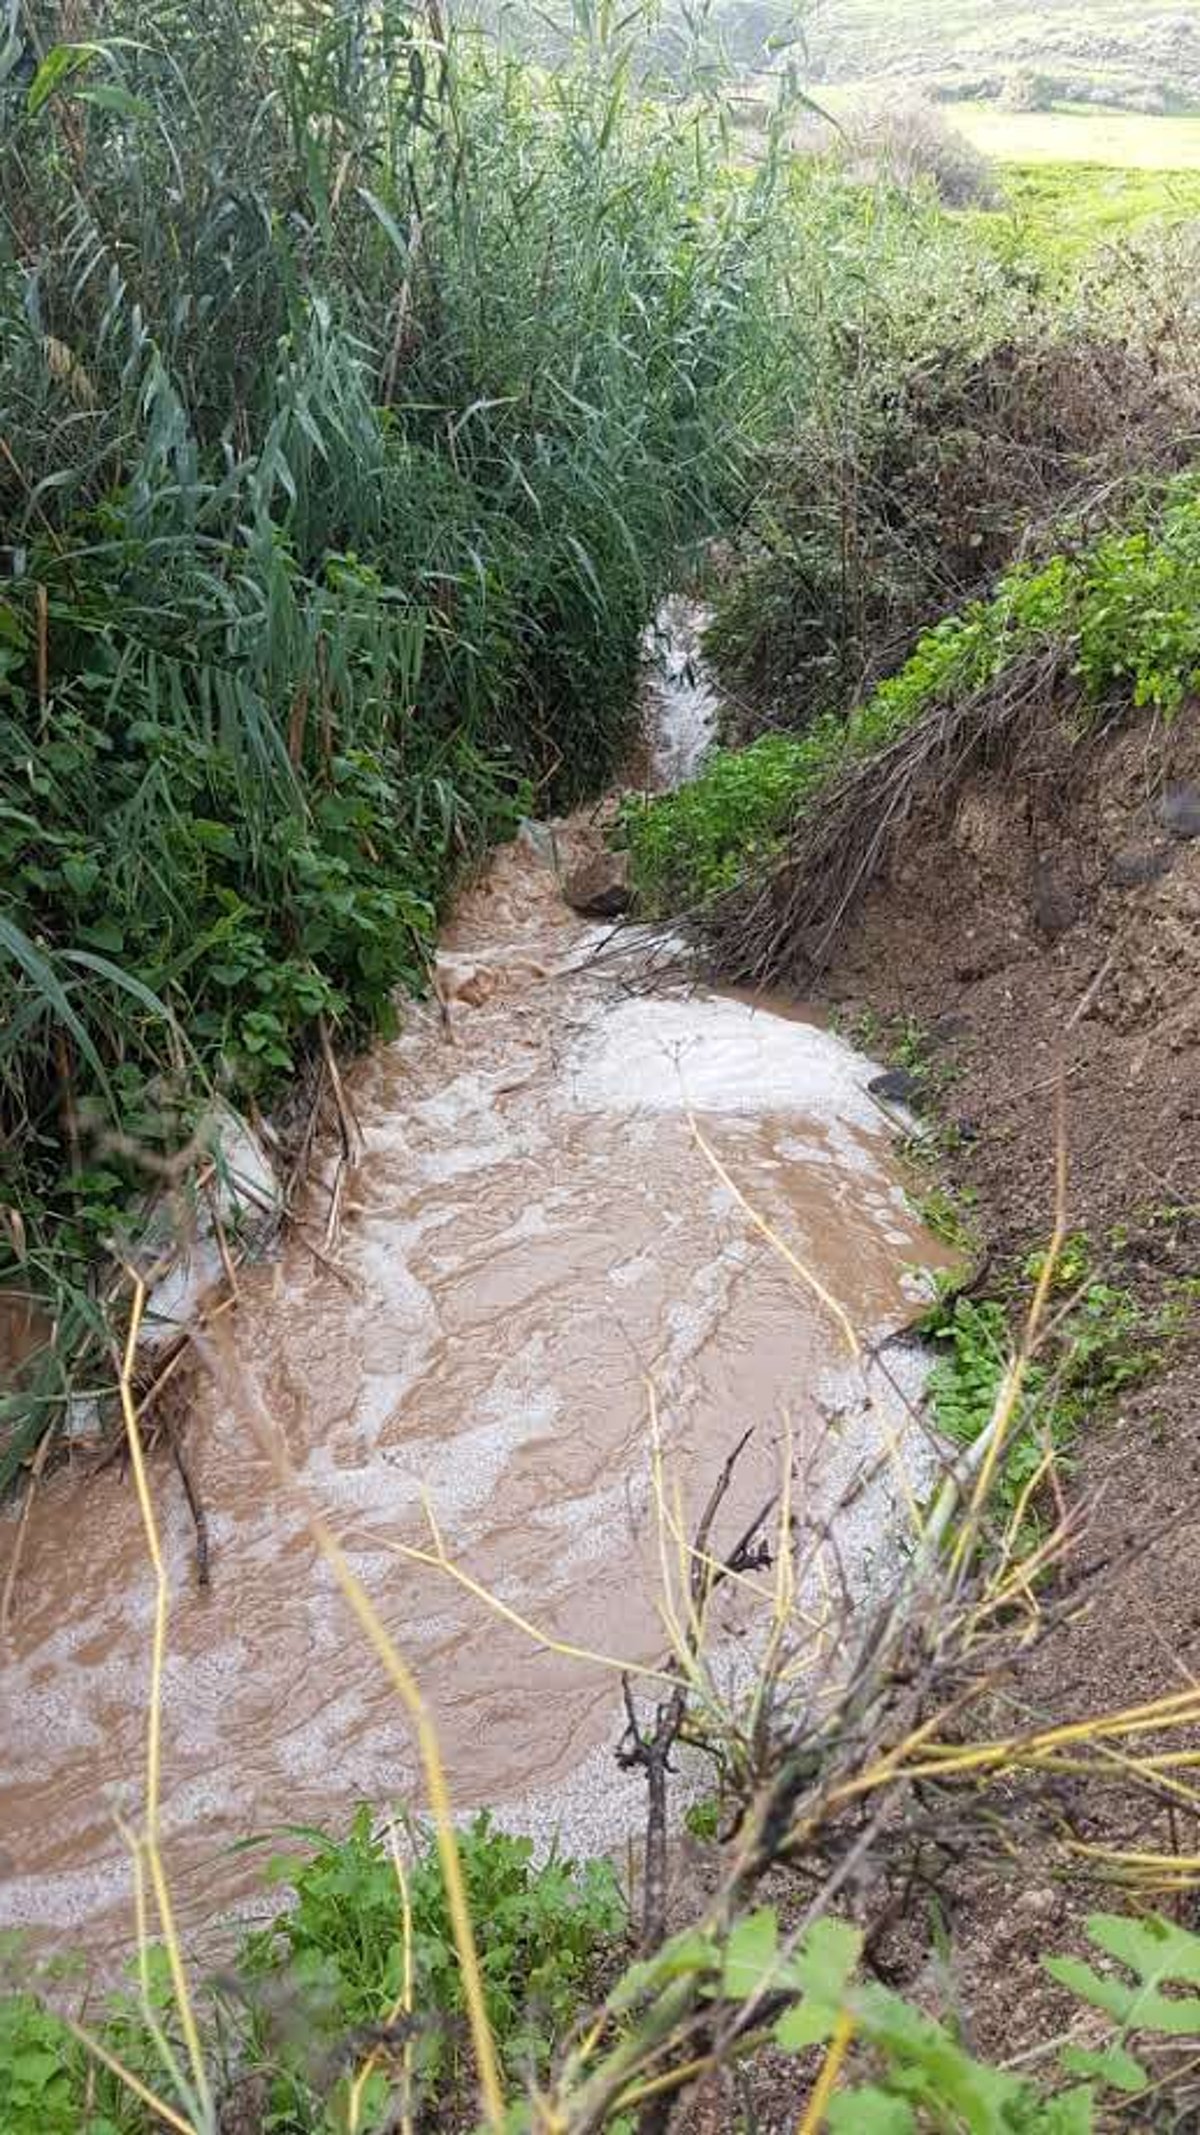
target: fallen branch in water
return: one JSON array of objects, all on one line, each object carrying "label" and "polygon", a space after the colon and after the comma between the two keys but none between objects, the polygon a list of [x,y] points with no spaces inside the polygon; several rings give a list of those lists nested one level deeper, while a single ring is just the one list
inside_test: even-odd
[{"label": "fallen branch in water", "polygon": [[210,1586],[210,1556],[207,1518],[193,1478],[183,1452],[175,1422],[172,1418],[165,1423],[165,1433],[175,1464],[180,1476],[195,1528],[195,1553],[197,1584],[202,1590]]}]

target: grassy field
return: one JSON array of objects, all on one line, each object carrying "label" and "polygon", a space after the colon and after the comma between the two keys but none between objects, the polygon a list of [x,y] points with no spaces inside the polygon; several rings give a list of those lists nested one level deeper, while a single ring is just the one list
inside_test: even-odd
[{"label": "grassy field", "polygon": [[1200,217],[1200,168],[1189,171],[1122,170],[1084,164],[1035,162],[1005,167],[1002,173],[1006,207],[1000,214],[978,217],[1007,242],[1015,235],[1023,248],[1052,256],[1061,265],[1106,244],[1153,226],[1168,226]]},{"label": "grassy field", "polygon": [[1061,108],[1046,112],[1012,112],[995,103],[964,102],[948,107],[947,116],[982,151],[999,162],[1018,164],[1089,164],[1126,172],[1200,172],[1200,113],[1172,116],[1162,116],[1099,108]]},{"label": "grassy field", "polygon": [[1098,247],[1154,225],[1169,225],[1200,216],[1200,115],[1165,117],[1104,110],[1060,109],[1045,113],[1014,113],[993,105],[968,103],[947,108],[952,123],[999,166],[1005,201],[1004,213],[990,220],[1003,242],[1015,234],[1023,245],[1063,265]]},{"label": "grassy field", "polygon": [[[944,105],[944,118],[997,166],[1005,205],[998,213],[981,217],[1005,243],[1013,237],[1060,260],[1070,260],[1095,246],[1156,224],[1172,224],[1200,216],[1200,113],[1171,116],[1143,114],[1093,107],[1062,107],[1043,113],[1010,111],[995,103],[968,101]],[[854,112],[883,99],[883,84],[864,81],[814,85],[813,100],[843,123],[852,124]],[[809,145],[820,145],[821,132],[810,123],[804,130]]]}]

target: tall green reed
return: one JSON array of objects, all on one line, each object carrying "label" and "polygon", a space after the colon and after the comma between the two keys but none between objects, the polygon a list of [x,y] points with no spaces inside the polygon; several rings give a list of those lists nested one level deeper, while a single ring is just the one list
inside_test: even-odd
[{"label": "tall green reed", "polygon": [[[347,1036],[392,1024],[396,988],[421,986],[438,909],[463,859],[511,827],[519,811],[580,796],[609,777],[632,731],[638,636],[664,589],[735,509],[779,341],[771,299],[775,165],[729,170],[718,101],[682,88],[657,101],[633,83],[639,27],[592,15],[554,75],[427,10],[254,0],[93,0],[61,42],[62,11],[31,3],[12,18],[0,56],[0,489],[10,581],[0,587],[0,1060],[0,1278],[97,1327],[105,1252],[136,1229],[144,1150],[162,1159],[185,1141],[214,1088],[264,1102],[301,1061],[321,1018]],[[9,1473],[31,1443],[25,1428],[2,1457]],[[40,1421],[63,1415],[60,1385]]]}]

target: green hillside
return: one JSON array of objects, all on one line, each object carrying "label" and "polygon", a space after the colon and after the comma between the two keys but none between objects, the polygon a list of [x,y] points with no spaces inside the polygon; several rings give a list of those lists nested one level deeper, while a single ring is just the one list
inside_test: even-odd
[{"label": "green hillside", "polygon": [[1044,0],[1037,7],[1010,0],[986,7],[981,0],[911,0],[819,0],[805,26],[812,70],[824,82],[905,76],[960,94],[1002,95],[1007,77],[1022,69],[1050,76],[1057,96],[1075,101],[1114,103],[1154,111],[1184,108],[1200,101],[1200,19],[1193,10],[1160,8],[1133,0],[1094,0],[1084,10],[1068,0]]}]

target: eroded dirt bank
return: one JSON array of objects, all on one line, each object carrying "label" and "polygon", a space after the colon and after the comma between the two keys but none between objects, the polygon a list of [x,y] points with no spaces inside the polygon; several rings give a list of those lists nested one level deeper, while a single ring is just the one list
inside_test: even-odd
[{"label": "eroded dirt bank", "polygon": [[[615,1769],[620,1704],[613,1675],[536,1646],[440,1573],[398,1555],[398,1546],[427,1543],[426,1494],[454,1559],[552,1638],[638,1661],[662,1656],[656,1533],[649,1502],[648,1386],[654,1386],[669,1467],[692,1519],[735,1440],[756,1427],[727,1511],[735,1530],[774,1486],[789,1431],[798,1503],[818,1517],[865,1465],[877,1472],[838,1527],[847,1576],[868,1579],[896,1522],[897,1474],[880,1445],[911,1447],[911,1489],[929,1456],[895,1383],[847,1367],[835,1324],[751,1227],[696,1145],[691,1115],[754,1206],[814,1269],[866,1337],[889,1331],[911,1316],[911,1265],[940,1257],[906,1204],[867,1061],[811,1018],[708,992],[647,995],[630,960],[600,957],[610,931],[567,910],[558,883],[586,827],[523,836],[463,900],[442,948],[440,995],[347,1079],[365,1141],[335,1241],[320,1247],[328,1202],[321,1178],[277,1261],[247,1278],[227,1336],[229,1382],[197,1394],[187,1444],[211,1534],[212,1586],[196,1589],[191,1518],[168,1465],[154,1470],[173,1597],[164,1703],[164,1825],[169,1869],[190,1935],[244,1895],[259,1868],[230,1842],[287,1821],[343,1826],[356,1802],[420,1801],[412,1735],[254,1431],[257,1407],[281,1430],[308,1496],[327,1513],[435,1709],[457,1805],[486,1804],[578,1852],[607,1848],[644,1815],[642,1778]],[[112,1812],[140,1804],[153,1586],[129,1482],[112,1469],[96,1480],[60,1473],[37,1492],[4,1674],[3,1918],[108,1954],[131,1940],[129,1866]],[[718,1625],[735,1666],[741,1625],[732,1602]]]},{"label": "eroded dirt bank", "polygon": [[[1200,740],[1190,711],[1169,732],[1144,723],[1080,748],[1050,710],[1016,763],[978,773],[952,798],[926,804],[841,945],[823,995],[845,1017],[913,1018],[931,1037],[944,1081],[936,1115],[962,1133],[947,1170],[966,1196],[995,1280],[1007,1259],[1043,1243],[1052,1226],[1059,1062],[1065,1080],[1069,1223],[1087,1233],[1099,1272],[1134,1289],[1151,1309],[1173,1285],[1200,1272],[1200,839],[1196,803]],[[1082,1435],[1066,1485],[1088,1529],[1046,1600],[1055,1612],[1086,1594],[1083,1611],[1029,1654],[999,1724],[1086,1717],[1189,1687],[1200,1674],[1200,1329],[1196,1303],[1167,1367]],[[1019,1789],[1002,1803],[1013,1851],[1005,1866],[963,1861],[939,1888],[959,2009],[979,2050],[1004,2055],[1050,2037],[1077,2013],[1049,1982],[1039,1957],[1077,1941],[1079,1916],[1096,1906],[1129,1904],[1130,1892],[1067,1869],[1062,1849],[1036,1837],[1049,1820],[1084,1844],[1195,1855],[1197,1815],[1184,1794],[1148,1806],[1146,1797],[1066,1783],[1034,1820]],[[879,1952],[909,1978],[928,1961],[924,1932],[912,1921]],[[1195,1896],[1150,1897],[1195,1921]]]}]

